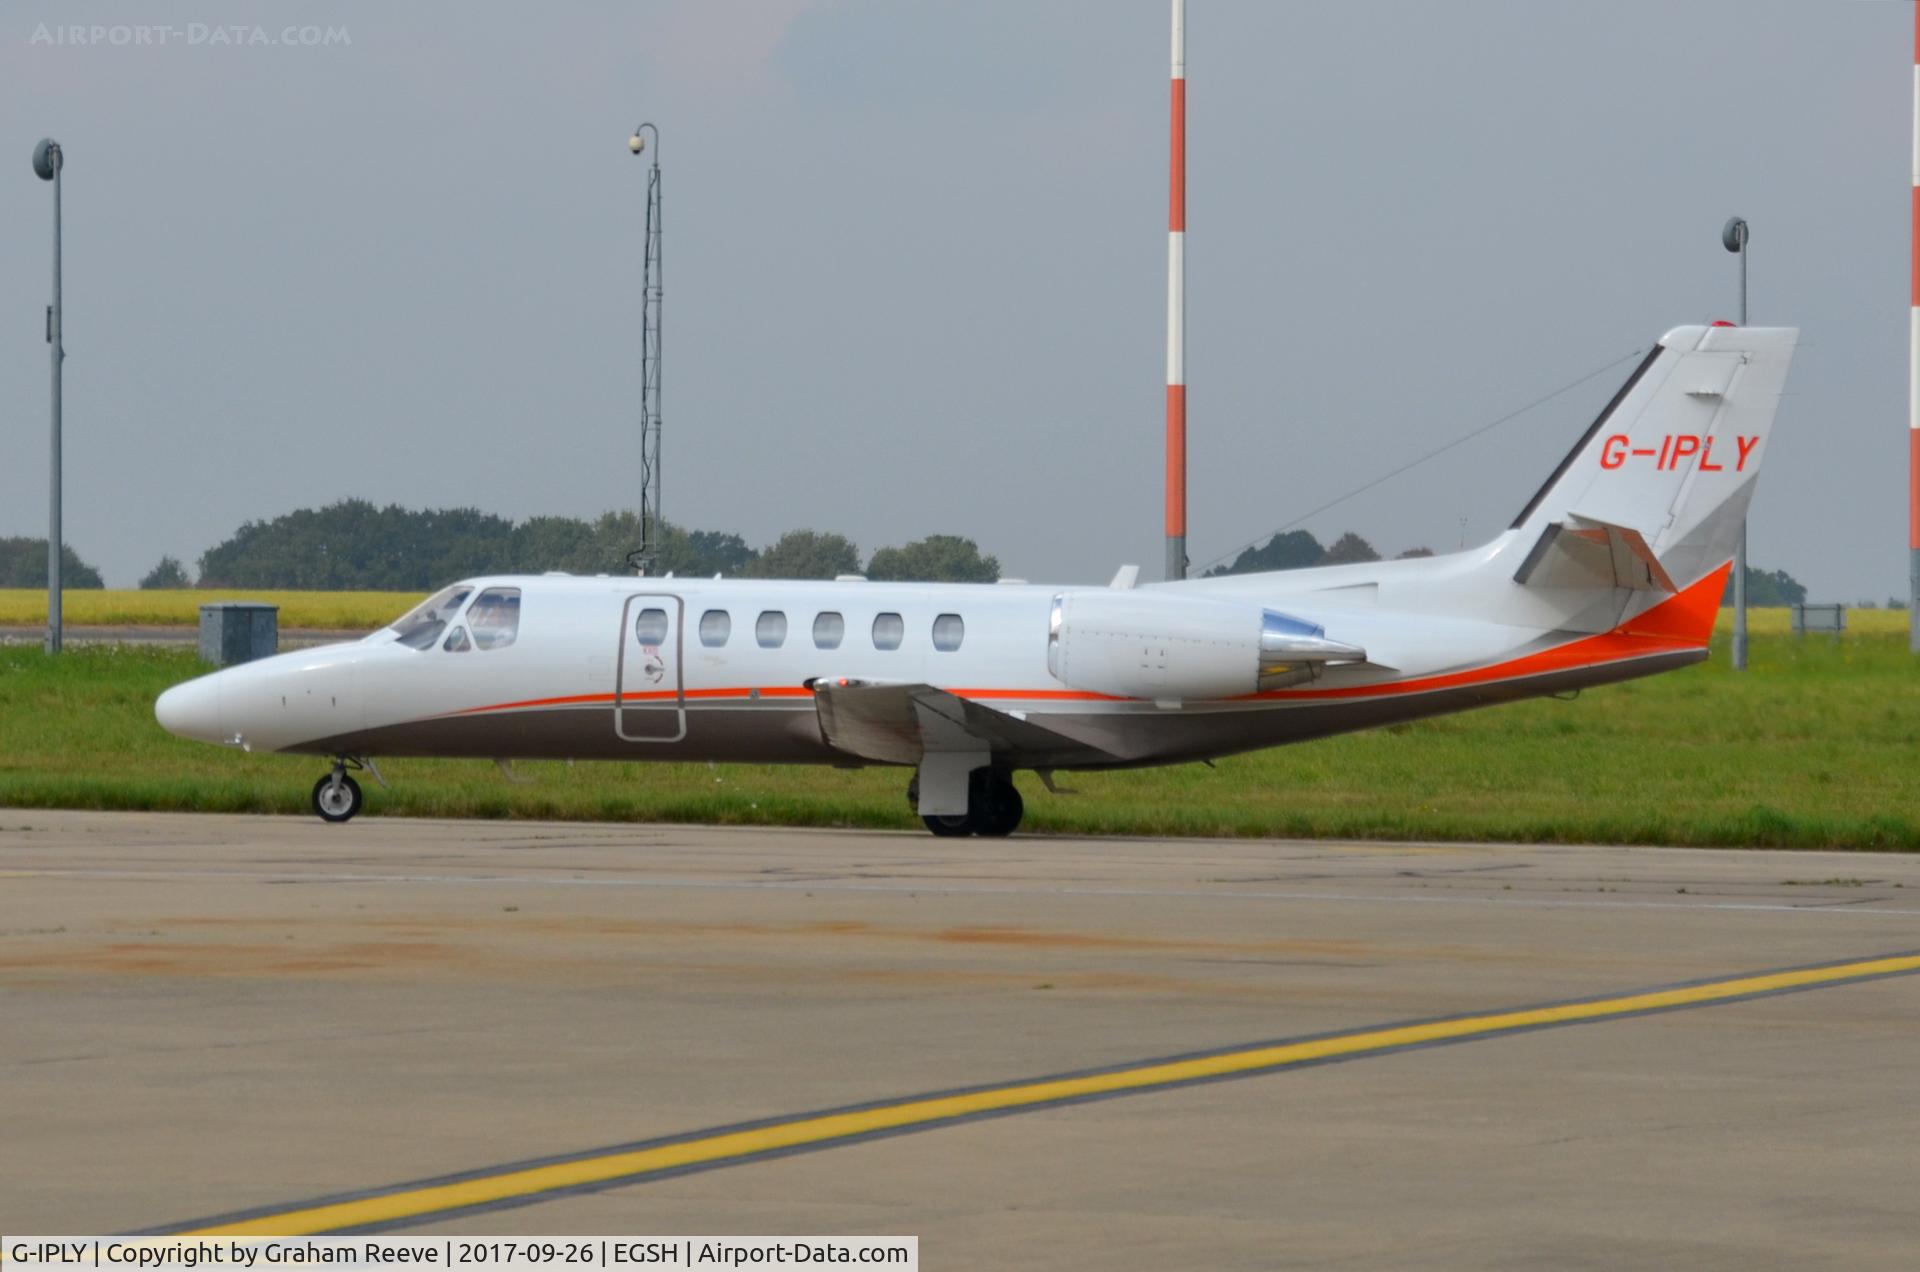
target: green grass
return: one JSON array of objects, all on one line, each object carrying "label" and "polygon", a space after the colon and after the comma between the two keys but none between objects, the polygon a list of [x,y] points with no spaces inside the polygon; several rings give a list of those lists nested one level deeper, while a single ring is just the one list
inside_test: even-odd
[{"label": "green grass", "polygon": [[[1023,774],[1029,832],[1295,836],[1920,849],[1920,668],[1898,636],[1852,635],[1842,640],[1756,636],[1748,674],[1732,675],[1720,650],[1708,665],[1588,692],[1575,701],[1533,701],[1279,749],[1202,766],[1061,777],[1079,794],[1054,798]],[[317,758],[249,755],[171,738],[152,721],[152,701],[162,689],[201,671],[190,651],[105,647],[71,649],[58,661],[22,647],[0,649],[0,806],[305,813],[308,789],[324,767]],[[371,814],[510,817],[911,828],[902,771],[689,764],[520,764],[533,785],[513,786],[488,762],[390,759],[380,766],[395,789],[367,791]]]}]

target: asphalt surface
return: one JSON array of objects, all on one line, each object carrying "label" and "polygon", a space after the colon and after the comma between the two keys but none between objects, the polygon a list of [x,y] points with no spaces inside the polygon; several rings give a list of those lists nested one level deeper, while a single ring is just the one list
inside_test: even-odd
[{"label": "asphalt surface", "polygon": [[[479,1233],[914,1233],[926,1267],[1465,1266],[1911,1267],[1918,1261],[1920,978],[1892,957],[1920,951],[1920,858],[1655,849],[1134,840],[962,840],[870,833],[363,819],[340,829],[296,819],[0,811],[0,1232],[80,1233],[162,1228],[249,1211],[290,1226],[318,1197],[385,1193],[413,1230]],[[1017,1102],[1030,1079],[1099,1069],[1152,1076],[1166,1056],[1248,1056],[1247,1045],[1330,1034],[1347,1053],[1078,1103]],[[985,1110],[756,1156],[713,1129],[772,1120],[771,1136],[825,1124],[793,1116],[982,1086]],[[705,1169],[654,1170],[556,1197],[501,1165],[567,1155],[574,1171],[624,1171],[611,1149],[666,1137]],[[1464,1015],[1497,1022],[1445,1045],[1410,1045],[1384,1025]],[[413,1185],[467,1171],[517,1204],[449,1212],[452,1195]],[[1839,963],[1804,991],[1722,1000],[1770,970]],[[1587,998],[1600,1014],[1559,1028],[1501,1012]],[[1649,1005],[1636,990],[1706,981]]]}]

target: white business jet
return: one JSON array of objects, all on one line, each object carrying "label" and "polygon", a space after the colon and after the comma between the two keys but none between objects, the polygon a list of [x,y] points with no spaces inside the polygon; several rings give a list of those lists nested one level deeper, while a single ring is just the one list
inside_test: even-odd
[{"label": "white business jet", "polygon": [[1131,566],[1104,587],[546,576],[485,577],[455,583],[364,640],[293,652],[209,674],[165,691],[155,705],[159,724],[179,736],[246,749],[332,756],[311,800],[328,822],[349,821],[364,804],[355,771],[387,756],[728,761],[912,768],[907,797],[935,835],[1009,835],[1024,808],[1011,774],[1122,768],[1203,760],[1310,738],[1653,674],[1703,660],[1798,333],[1792,329],[1678,327],[1663,337],[1506,532],[1481,547],[1443,556],[1135,586]]}]

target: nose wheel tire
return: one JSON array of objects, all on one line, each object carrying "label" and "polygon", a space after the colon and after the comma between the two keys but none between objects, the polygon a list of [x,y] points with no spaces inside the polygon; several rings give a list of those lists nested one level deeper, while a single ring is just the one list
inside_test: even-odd
[{"label": "nose wheel tire", "polygon": [[353,778],[343,773],[334,773],[323,777],[317,781],[312,791],[311,802],[314,811],[323,821],[336,824],[346,822],[359,813],[364,805],[364,797],[360,786]]}]

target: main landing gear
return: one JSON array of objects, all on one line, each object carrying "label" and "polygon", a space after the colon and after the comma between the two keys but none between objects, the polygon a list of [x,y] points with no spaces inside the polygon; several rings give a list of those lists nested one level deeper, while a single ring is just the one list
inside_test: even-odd
[{"label": "main landing gear", "polygon": [[311,793],[311,805],[315,813],[324,821],[334,824],[344,823],[359,813],[364,805],[364,795],[358,782],[346,772],[350,761],[347,756],[337,758],[331,772],[317,781]]},{"label": "main landing gear", "polygon": [[[1016,830],[1024,814],[1024,802],[1009,773],[983,768],[974,771],[969,778],[968,813],[960,815],[923,815],[922,820],[930,832],[939,837],[962,837],[970,835],[1005,838]],[[918,778],[908,786],[909,803],[918,810]]]}]

